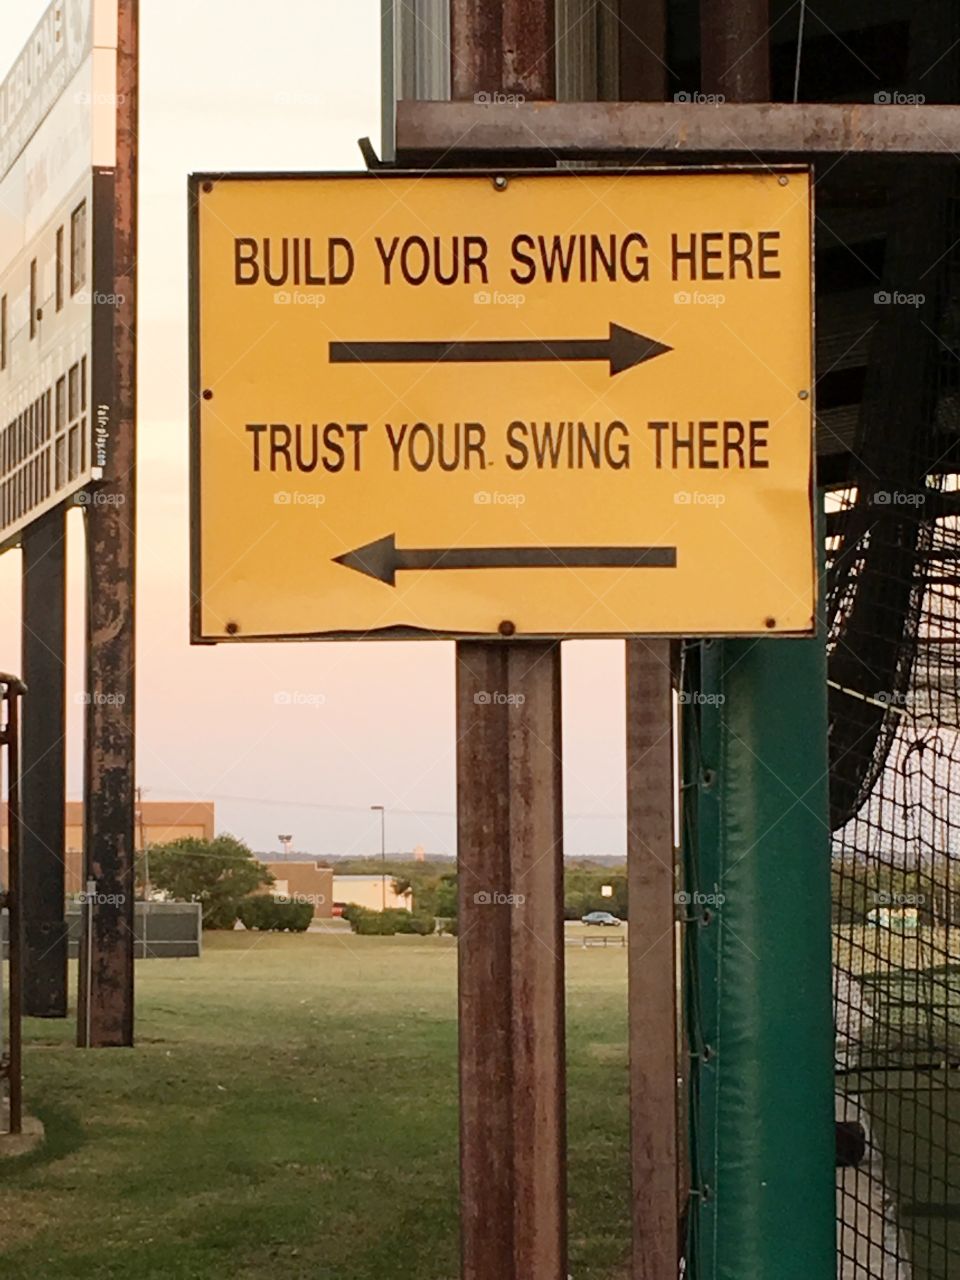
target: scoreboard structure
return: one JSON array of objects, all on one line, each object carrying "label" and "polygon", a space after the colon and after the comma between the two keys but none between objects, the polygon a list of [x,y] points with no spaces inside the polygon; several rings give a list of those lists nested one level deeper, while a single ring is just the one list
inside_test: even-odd
[{"label": "scoreboard structure", "polygon": [[103,475],[110,445],[113,398],[111,349],[112,309],[117,306],[112,259],[113,198],[117,129],[117,0],[53,0],[0,88],[0,551],[16,545],[25,526]]}]

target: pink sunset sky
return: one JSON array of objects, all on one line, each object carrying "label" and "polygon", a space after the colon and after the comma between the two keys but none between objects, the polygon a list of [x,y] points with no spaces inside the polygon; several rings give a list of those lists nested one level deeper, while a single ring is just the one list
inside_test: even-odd
[{"label": "pink sunset sky", "polygon": [[[142,0],[139,361],[138,779],[147,799],[215,799],[218,827],[242,837],[258,850],[277,850],[279,832],[294,834],[293,848],[317,854],[379,852],[379,818],[368,806],[386,805],[388,849],[455,852],[454,646],[443,642],[278,644],[193,648],[188,644],[187,174],[205,170],[361,170],[357,139],[367,134],[378,144],[380,125],[379,0],[276,0],[267,8],[233,0]],[[624,852],[623,645],[618,642],[571,642],[564,646],[566,853],[619,854]],[[83,517],[74,511],[69,517],[68,792],[79,798],[82,774]],[[19,670],[20,552],[0,555],[0,669]],[[1,79],[43,12],[48,0],[6,0],[0,38]],[[277,703],[285,692],[309,696]]]}]

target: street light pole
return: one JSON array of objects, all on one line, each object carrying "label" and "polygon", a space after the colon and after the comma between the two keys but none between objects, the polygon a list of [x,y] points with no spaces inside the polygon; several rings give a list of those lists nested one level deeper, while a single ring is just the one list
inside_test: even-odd
[{"label": "street light pole", "polygon": [[379,811],[380,817],[381,855],[382,879],[382,911],[386,911],[386,881],[385,858],[385,807],[382,805],[370,805],[372,811]]}]

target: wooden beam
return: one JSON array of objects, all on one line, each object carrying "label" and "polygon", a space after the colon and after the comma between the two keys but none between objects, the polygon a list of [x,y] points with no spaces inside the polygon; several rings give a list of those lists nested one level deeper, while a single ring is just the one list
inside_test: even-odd
[{"label": "wooden beam", "polygon": [[461,1195],[462,1280],[566,1280],[566,1172],[562,808],[560,712],[560,647],[554,643],[478,642],[457,644],[458,829]]},{"label": "wooden beam", "polygon": [[675,918],[672,662],[673,643],[665,640],[631,640],[626,643],[627,727],[627,861],[629,908],[628,956],[633,1248],[632,1280],[657,1280],[677,1273],[679,1244],[676,979]]},{"label": "wooden beam", "polygon": [[402,101],[398,104],[397,153],[407,162],[446,155],[448,163],[484,155],[514,155],[517,163],[545,151],[555,158],[683,159],[721,155],[746,160],[771,157],[801,159],[824,154],[907,154],[955,157],[960,150],[960,105],[914,106],[892,104],[670,103],[568,103],[546,102],[499,103]]}]

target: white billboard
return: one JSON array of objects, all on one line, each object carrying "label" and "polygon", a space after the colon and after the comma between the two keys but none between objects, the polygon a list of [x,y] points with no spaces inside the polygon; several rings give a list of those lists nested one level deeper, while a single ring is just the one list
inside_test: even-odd
[{"label": "white billboard", "polygon": [[0,87],[0,550],[15,544],[24,526],[99,476],[106,459],[111,398],[110,310],[116,303],[112,258],[113,180],[116,157],[116,78],[117,0],[53,0]]}]

